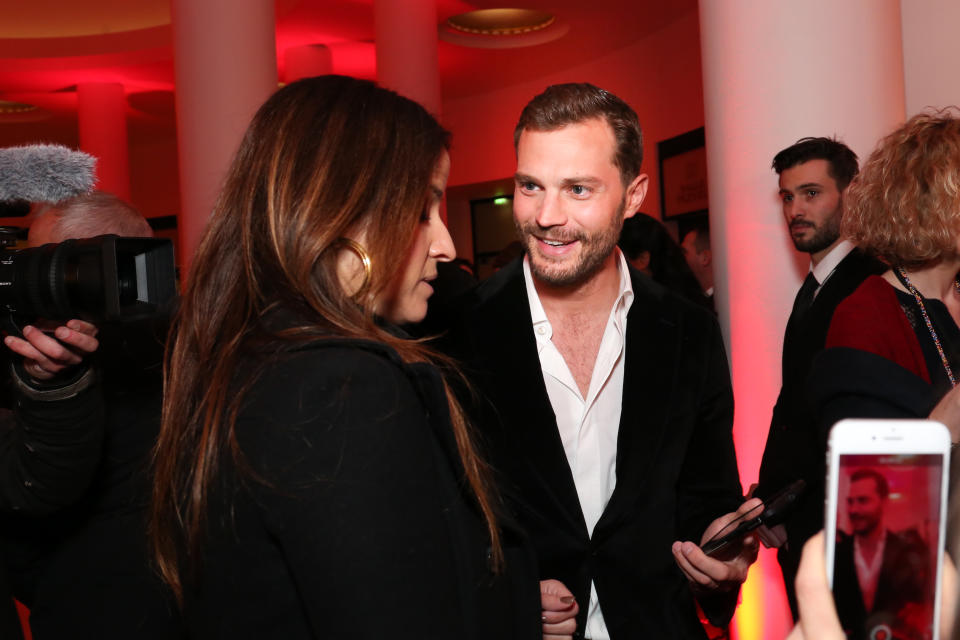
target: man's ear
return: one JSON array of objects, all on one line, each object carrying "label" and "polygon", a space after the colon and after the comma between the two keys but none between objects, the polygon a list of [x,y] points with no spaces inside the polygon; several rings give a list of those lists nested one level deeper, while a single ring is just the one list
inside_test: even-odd
[{"label": "man's ear", "polygon": [[702,266],[705,267],[710,267],[712,264],[712,250],[708,248],[699,254],[699,258]]},{"label": "man's ear", "polygon": [[624,219],[629,218],[636,214],[639,210],[646,196],[649,183],[649,177],[645,174],[640,174],[628,185],[625,196],[625,200]]}]

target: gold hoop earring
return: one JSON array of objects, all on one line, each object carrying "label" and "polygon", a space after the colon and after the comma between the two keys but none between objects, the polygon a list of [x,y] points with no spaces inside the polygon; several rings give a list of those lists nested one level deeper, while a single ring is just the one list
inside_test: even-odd
[{"label": "gold hoop earring", "polygon": [[363,295],[370,285],[372,278],[372,264],[371,259],[364,247],[354,240],[346,237],[342,237],[334,242],[333,247],[350,250],[357,256],[362,265],[364,274],[362,283],[352,297],[357,298]]}]

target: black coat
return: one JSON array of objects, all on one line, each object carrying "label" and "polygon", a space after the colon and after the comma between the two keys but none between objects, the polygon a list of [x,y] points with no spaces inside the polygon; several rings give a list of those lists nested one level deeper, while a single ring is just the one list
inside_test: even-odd
[{"label": "black coat", "polygon": [[[739,506],[741,493],[731,432],[733,404],[727,363],[717,321],[707,309],[689,302],[631,269],[635,298],[628,314],[622,415],[618,433],[615,489],[592,535],[588,534],[543,378],[519,259],[501,270],[462,301],[459,318],[454,320],[445,347],[459,358],[478,396],[472,418],[483,434],[488,452],[516,513],[537,547],[542,579],[559,578],[574,593],[581,608],[577,628],[584,629],[590,582],[594,580],[605,621],[612,639],[704,637],[687,580],[676,565],[670,549],[675,539],[699,542],[704,529],[714,518]],[[734,601],[729,597],[705,604],[716,619],[729,619]]]},{"label": "black coat", "polygon": [[236,425],[237,438],[250,474],[240,476],[228,461],[223,468],[223,482],[210,500],[209,532],[197,579],[188,591],[185,615],[192,634],[199,638],[323,638],[480,639],[493,638],[533,640],[540,637],[540,604],[534,559],[519,531],[503,521],[506,572],[496,577],[490,570],[489,541],[479,510],[463,485],[463,470],[456,446],[440,375],[432,364],[404,364],[392,349],[375,342],[329,339],[274,356],[247,395]]},{"label": "black coat", "polygon": [[146,543],[146,510],[150,496],[150,457],[160,422],[162,348],[166,325],[161,318],[156,327],[153,322],[103,326],[99,335],[101,344],[93,358],[102,379],[103,408],[98,417],[97,444],[83,457],[74,451],[69,457],[76,463],[81,460],[90,465],[90,483],[78,484],[71,499],[43,517],[32,515],[5,519],[0,527],[13,593],[31,609],[30,624],[34,640],[70,638],[104,640],[135,638],[143,640],[174,640],[184,636],[173,601],[152,567]]},{"label": "black coat", "polygon": [[831,319],[838,304],[853,292],[867,276],[881,272],[885,267],[855,248],[838,265],[833,273],[822,286],[806,314],[791,313],[784,336],[782,362],[782,386],[775,405],[759,473],[759,485],[755,495],[766,497],[798,479],[804,479],[808,485],[786,525],[789,543],[778,554],[792,608],[796,611],[793,582],[804,542],[823,527],[823,505],[825,490],[825,443],[821,438],[807,386],[814,357],[823,350]]},{"label": "black coat", "polygon": [[[0,530],[7,528],[12,521],[35,518],[54,512],[76,501],[90,483],[97,464],[104,432],[103,405],[100,386],[94,383],[75,394],[59,399],[24,393],[15,394],[16,410],[5,412],[0,421]],[[20,627],[11,599],[12,589],[6,575],[6,565],[15,551],[0,543],[0,638],[20,638]],[[47,393],[57,394],[63,391],[49,387]],[[12,382],[5,381],[13,391]]]}]

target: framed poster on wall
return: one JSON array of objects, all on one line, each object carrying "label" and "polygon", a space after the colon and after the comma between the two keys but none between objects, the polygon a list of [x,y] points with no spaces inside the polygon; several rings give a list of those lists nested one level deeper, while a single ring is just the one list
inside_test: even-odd
[{"label": "framed poster on wall", "polygon": [[708,210],[707,168],[706,161],[704,127],[658,142],[660,180],[661,210],[664,219],[690,215],[705,214]]}]

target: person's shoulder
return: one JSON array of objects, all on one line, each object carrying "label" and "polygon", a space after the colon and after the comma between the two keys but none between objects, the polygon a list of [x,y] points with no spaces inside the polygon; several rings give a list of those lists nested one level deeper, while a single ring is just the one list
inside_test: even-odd
[{"label": "person's shoulder", "polygon": [[504,295],[521,290],[525,287],[523,272],[523,257],[511,261],[488,278],[478,283],[473,289],[469,291],[463,299],[466,307],[478,308],[498,299]]},{"label": "person's shoulder", "polygon": [[348,384],[353,387],[369,387],[383,391],[409,377],[406,365],[395,350],[387,344],[372,340],[345,338],[324,338],[290,348],[279,350],[268,356],[258,380],[258,386],[267,386],[275,393],[303,395],[308,392],[320,393],[324,390]]},{"label": "person's shoulder", "polygon": [[870,255],[858,247],[854,247],[837,266],[838,273],[849,273],[855,277],[866,277],[872,275],[878,275],[885,271],[888,267],[878,259]]},{"label": "person's shoulder", "polygon": [[916,528],[911,528],[896,532],[888,530],[887,544],[892,546],[895,551],[902,553],[907,552],[926,553],[927,549],[927,544]]},{"label": "person's shoulder", "polygon": [[[265,363],[246,393],[237,426],[238,436],[245,454],[260,457],[259,451],[290,450],[295,456],[303,444],[378,434],[384,425],[413,420],[413,416],[423,416],[423,402],[412,370],[389,345],[367,340],[331,339],[317,341],[273,354]],[[265,457],[280,457],[288,454],[274,453]]]},{"label": "person's shoulder", "polygon": [[716,316],[709,308],[702,304],[698,304],[687,297],[657,282],[650,277],[630,267],[629,271],[634,294],[634,300],[630,311],[652,310],[661,315],[666,322],[679,322],[698,329],[718,327]]},{"label": "person's shoulder", "polygon": [[832,326],[841,326],[850,322],[860,323],[865,314],[872,315],[877,313],[879,309],[890,308],[892,304],[897,305],[895,292],[892,286],[879,275],[870,275],[863,280],[859,286],[838,304],[832,319]]}]

